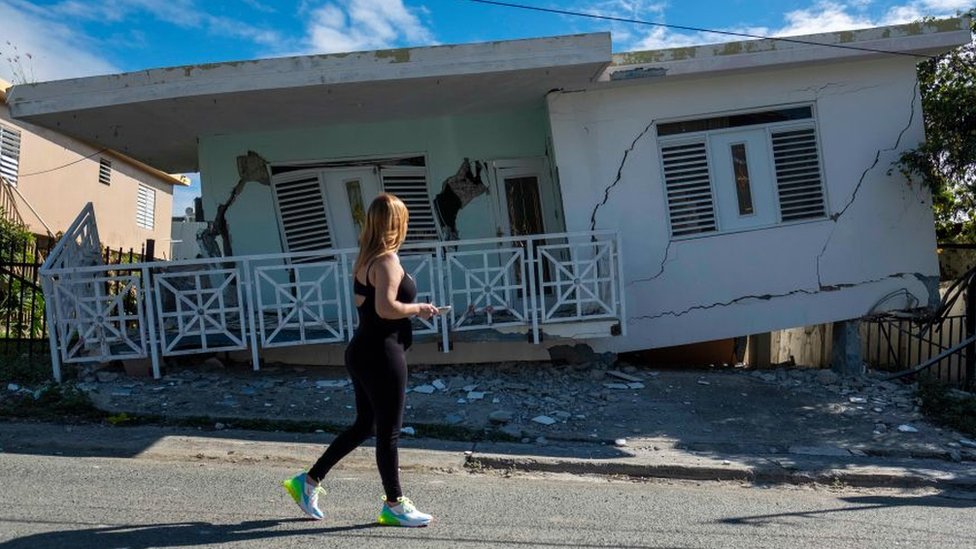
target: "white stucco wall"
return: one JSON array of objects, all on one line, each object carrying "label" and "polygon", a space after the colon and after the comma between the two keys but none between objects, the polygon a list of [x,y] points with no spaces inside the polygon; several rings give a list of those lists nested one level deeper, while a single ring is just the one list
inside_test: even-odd
[{"label": "white stucco wall", "polygon": [[[657,80],[572,93],[555,93],[548,96],[555,151],[569,230],[588,230],[593,209],[603,200],[605,188],[613,182],[629,147],[620,181],[611,189],[608,201],[597,210],[596,228],[615,228],[623,233],[628,336],[603,339],[596,345],[616,352],[697,342],[861,317],[892,292],[900,292],[883,303],[884,308],[904,308],[914,298],[923,305],[930,301],[926,278],[939,275],[929,192],[910,186],[896,171],[888,173],[899,151],[915,146],[923,137],[921,113],[915,83],[914,60],[908,57],[816,65],[802,68],[744,72],[671,81]],[[654,122],[793,104],[814,104],[829,214],[840,217],[741,232],[670,241],[667,208]]]}]

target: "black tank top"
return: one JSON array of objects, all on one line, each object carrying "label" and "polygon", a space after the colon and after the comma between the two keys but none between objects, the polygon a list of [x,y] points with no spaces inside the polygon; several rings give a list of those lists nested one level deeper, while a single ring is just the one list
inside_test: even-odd
[{"label": "black tank top", "polygon": [[[392,320],[380,317],[376,311],[376,288],[369,282],[369,275],[374,260],[366,267],[366,284],[361,283],[354,275],[354,293],[363,297],[363,303],[357,307],[359,318],[359,323],[354,336],[354,340],[359,339],[373,342],[393,337],[407,349],[412,345],[412,324],[409,318],[396,319]],[[397,290],[396,300],[403,303],[411,303],[416,299],[417,289],[415,282],[409,274],[404,273]]]}]

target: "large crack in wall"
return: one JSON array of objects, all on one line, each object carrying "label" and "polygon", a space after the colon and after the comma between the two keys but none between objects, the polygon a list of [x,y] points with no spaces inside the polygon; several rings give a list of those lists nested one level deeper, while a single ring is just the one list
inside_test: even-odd
[{"label": "large crack in wall", "polygon": [[611,190],[621,181],[624,167],[630,154],[634,150],[639,140],[645,136],[655,123],[655,119],[651,121],[635,138],[628,149],[626,149],[617,171],[616,176],[612,183],[604,189],[604,197],[602,201],[594,207],[591,216],[591,221],[590,230],[595,231],[597,211],[608,202]]}]

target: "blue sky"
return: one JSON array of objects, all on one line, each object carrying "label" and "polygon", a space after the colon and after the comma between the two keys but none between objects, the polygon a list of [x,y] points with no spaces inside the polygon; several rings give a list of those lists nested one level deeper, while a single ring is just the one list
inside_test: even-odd
[{"label": "blue sky", "polygon": [[[39,81],[178,65],[303,54],[523,38],[611,30],[615,52],[730,41],[721,35],[672,31],[668,29],[533,12],[456,0],[115,0],[109,2],[81,0],[0,0],[0,77],[10,81]],[[976,8],[976,0],[509,0],[514,3],[689,26],[766,35],[795,35],[909,22],[925,16],[945,16]],[[198,192],[200,182],[194,176],[192,187],[178,190],[173,210],[180,213]]]}]

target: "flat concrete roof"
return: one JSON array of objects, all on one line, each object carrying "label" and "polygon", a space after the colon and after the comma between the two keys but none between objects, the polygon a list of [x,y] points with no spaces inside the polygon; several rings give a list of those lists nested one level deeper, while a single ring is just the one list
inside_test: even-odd
[{"label": "flat concrete roof", "polygon": [[611,59],[611,44],[609,32],[548,38],[280,58],[175,67],[13,86],[7,100],[14,117],[114,149],[143,162],[171,172],[198,172],[197,138],[210,135],[441,116],[486,113],[520,106],[541,105],[551,89],[579,88],[598,78]]},{"label": "flat concrete roof", "polygon": [[748,40],[698,46],[620,53],[613,55],[611,64],[600,78],[601,82],[619,82],[652,78],[672,79],[683,76],[700,76],[720,72],[767,69],[772,67],[831,61],[852,60],[885,56],[902,54],[916,54],[921,62],[924,55],[936,55],[972,41],[968,16],[917,23],[771,39]]}]

